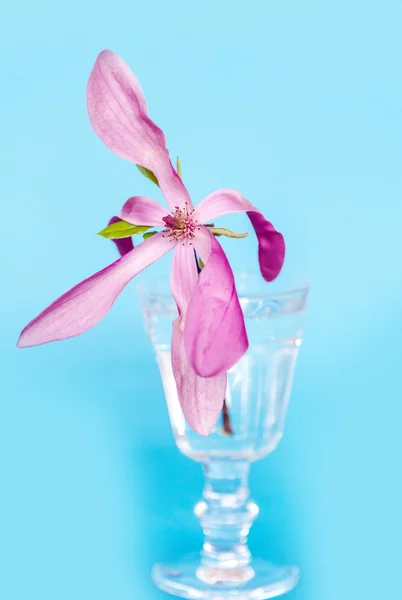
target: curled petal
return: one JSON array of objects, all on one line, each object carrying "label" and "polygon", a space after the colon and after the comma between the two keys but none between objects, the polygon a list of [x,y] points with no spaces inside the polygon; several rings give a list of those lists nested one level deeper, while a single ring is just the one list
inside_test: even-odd
[{"label": "curled petal", "polygon": [[159,227],[166,227],[163,219],[167,214],[167,209],[163,207],[155,201],[150,198],[142,196],[134,196],[127,200],[122,209],[120,218],[134,225],[147,225]]},{"label": "curled petal", "polygon": [[285,257],[285,244],[283,236],[280,232],[276,231],[274,227],[260,212],[255,210],[246,212],[253,226],[258,239],[258,255],[261,272],[264,278],[268,282],[273,281],[279,274],[283,265]]},{"label": "curled petal", "polygon": [[185,312],[198,280],[198,273],[196,259],[193,246],[177,242],[175,248],[173,258],[171,274],[171,290],[181,315]]},{"label": "curled petal", "polygon": [[212,220],[222,215],[237,212],[246,212],[253,226],[258,239],[259,247],[258,253],[261,272],[265,280],[269,282],[275,279],[279,274],[283,266],[285,255],[285,243],[282,234],[275,230],[274,226],[247,200],[238,191],[230,189],[222,189],[215,192],[204,198],[197,207],[194,215],[197,220],[202,223]]},{"label": "curled petal", "polygon": [[[131,237],[127,237],[129,238],[124,238],[112,240],[115,244],[120,255],[123,256],[133,249],[134,247],[133,242]],[[110,225],[119,221],[120,221],[120,217],[114,216],[109,221],[108,225]]]},{"label": "curled petal", "polygon": [[99,137],[115,154],[150,170],[154,173],[166,200],[171,208],[177,205],[184,206],[185,201],[192,207],[188,192],[171,164],[163,132],[147,115],[147,108],[144,96],[137,80],[126,63],[117,54],[105,49],[98,56],[89,78],[87,89],[87,107],[90,121],[95,132]]},{"label": "curled petal", "polygon": [[199,377],[189,363],[183,340],[183,322],[184,316],[180,316],[173,323],[172,345],[171,349],[172,365],[179,399],[185,418],[194,431],[205,436],[209,435],[213,430],[222,410],[226,389],[227,377],[225,372],[213,377]]},{"label": "curled petal", "polygon": [[194,239],[194,245],[204,264],[187,309],[184,333],[184,341],[189,361],[197,374],[203,377],[210,377],[228,370],[241,358],[248,348],[248,342],[243,315],[237,294],[233,274],[226,256],[219,243],[205,227],[201,227]]},{"label": "curled petal", "polygon": [[77,285],[56,300],[24,328],[17,343],[17,347],[28,347],[69,338],[83,333],[98,323],[111,308],[117,297],[131,279],[142,270],[168,252],[171,248],[171,244],[159,233],[140,244],[135,248],[113,263]]}]

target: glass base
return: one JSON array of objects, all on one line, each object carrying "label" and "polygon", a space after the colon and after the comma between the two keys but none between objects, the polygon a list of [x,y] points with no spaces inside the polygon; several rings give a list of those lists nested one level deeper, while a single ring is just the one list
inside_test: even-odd
[{"label": "glass base", "polygon": [[155,583],[159,588],[168,593],[185,598],[205,600],[222,600],[226,599],[247,600],[260,600],[277,597],[293,589],[298,581],[299,571],[297,567],[289,566],[277,566],[262,560],[253,560],[250,566],[232,569],[211,567],[201,565],[199,553],[186,557],[176,564],[156,564],[153,569],[152,576]]}]

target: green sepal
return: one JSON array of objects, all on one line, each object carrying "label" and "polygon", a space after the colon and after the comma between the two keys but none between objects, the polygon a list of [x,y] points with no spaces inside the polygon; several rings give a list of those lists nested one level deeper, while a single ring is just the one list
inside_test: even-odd
[{"label": "green sepal", "polygon": [[154,173],[150,170],[138,164],[135,165],[142,174],[156,185],[159,186],[158,181]]},{"label": "green sepal", "polygon": [[152,226],[137,226],[122,220],[113,223],[97,233],[97,234],[108,239],[121,239],[125,238],[130,237],[135,234],[145,233]]},{"label": "green sepal", "polygon": [[200,256],[198,259],[200,269],[202,270],[204,267],[205,266]]},{"label": "green sepal", "polygon": [[225,228],[209,228],[209,230],[215,237],[224,236],[232,238],[243,238],[247,237],[248,233],[240,233],[232,232],[232,231]]},{"label": "green sepal", "polygon": [[144,233],[143,236],[144,240],[145,240],[151,237],[157,233],[156,231],[149,231],[151,232]]}]

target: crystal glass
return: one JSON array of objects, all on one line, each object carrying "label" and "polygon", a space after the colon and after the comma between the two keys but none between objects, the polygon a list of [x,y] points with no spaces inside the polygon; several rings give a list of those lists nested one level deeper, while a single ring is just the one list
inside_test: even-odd
[{"label": "crystal glass", "polygon": [[201,463],[205,474],[205,483],[202,498],[194,508],[204,533],[204,543],[200,553],[185,557],[177,564],[157,564],[153,570],[153,579],[157,586],[168,593],[187,598],[215,600],[227,598],[258,600],[278,596],[292,589],[297,584],[298,570],[295,566],[278,566],[251,555],[247,543],[247,535],[260,509],[249,497],[248,478],[250,464],[272,452],[277,446],[283,434],[285,419],[297,357],[302,340],[302,326],[308,292],[308,286],[276,292],[272,284],[266,284],[262,279],[245,276],[238,278],[237,285],[250,343],[248,352],[228,373],[228,383],[222,416],[211,435],[207,437],[196,434],[185,421],[178,399],[170,355],[171,323],[177,316],[176,306],[171,296],[162,294],[153,286],[140,284],[138,288],[147,333],[152,343],[159,368],[174,438],[179,450],[188,457]]}]

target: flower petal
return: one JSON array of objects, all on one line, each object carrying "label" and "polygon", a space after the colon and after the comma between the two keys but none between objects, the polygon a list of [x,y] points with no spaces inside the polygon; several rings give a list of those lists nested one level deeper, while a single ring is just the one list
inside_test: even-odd
[{"label": "flower petal", "polygon": [[57,299],[38,316],[24,328],[17,343],[17,347],[27,347],[65,339],[81,334],[97,324],[107,313],[120,293],[131,279],[142,270],[168,252],[171,248],[171,244],[159,233],[140,244],[130,252],[107,267],[77,285]]},{"label": "flower petal", "polygon": [[184,316],[180,316],[173,323],[172,345],[171,349],[172,365],[179,399],[185,418],[193,430],[202,435],[207,436],[212,432],[221,412],[226,391],[227,376],[225,372],[216,376],[206,378],[198,376],[188,361],[183,338],[183,322]]},{"label": "flower petal", "polygon": [[255,230],[259,244],[259,261],[262,275],[267,282],[272,281],[278,276],[282,268],[285,256],[285,243],[282,234],[275,230],[274,226],[268,221],[264,217],[256,208],[237,191],[232,189],[222,189],[214,192],[203,199],[197,207],[194,216],[201,224],[214,219],[219,216],[230,213],[239,212],[246,212]]},{"label": "flower petal", "polygon": [[171,291],[179,310],[180,314],[185,312],[198,280],[198,273],[196,259],[193,246],[188,244],[176,243],[173,257],[171,275]]},{"label": "flower petal", "polygon": [[[133,242],[131,237],[127,238],[123,238],[114,240],[112,240],[115,244],[121,256],[123,256],[133,249],[134,247]],[[114,216],[109,220],[108,226],[116,222],[120,221],[120,217]]]},{"label": "flower petal", "polygon": [[165,223],[162,219],[167,216],[167,209],[163,207],[158,203],[150,198],[143,196],[134,196],[127,200],[122,209],[120,216],[123,220],[135,225],[147,225],[161,227],[165,227]]},{"label": "flower petal", "polygon": [[128,66],[119,56],[109,50],[105,50],[98,55],[89,79],[87,89],[87,107],[90,121],[95,132],[104,143],[117,155],[153,171],[164,196],[170,207],[173,208],[177,205],[183,207],[186,201],[191,209],[192,205],[187,190],[171,164],[163,132],[147,115],[147,106],[140,85]]},{"label": "flower petal", "polygon": [[194,246],[205,265],[200,274],[189,304],[186,315],[184,334],[185,345],[190,362],[197,374],[203,377],[210,377],[228,370],[241,358],[248,348],[248,342],[243,315],[238,298],[232,271],[226,256],[219,243],[205,227],[201,227],[194,239]]}]

